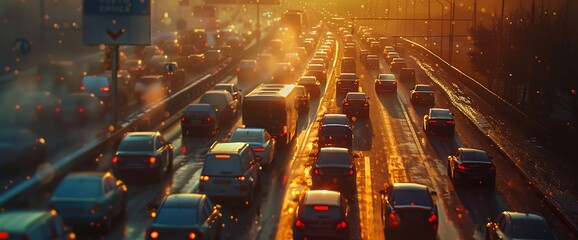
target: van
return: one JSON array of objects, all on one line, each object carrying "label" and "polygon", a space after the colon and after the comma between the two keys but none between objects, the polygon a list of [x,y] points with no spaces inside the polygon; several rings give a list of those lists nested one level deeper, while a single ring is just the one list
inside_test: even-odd
[{"label": "van", "polygon": [[0,213],[0,232],[4,237],[1,239],[24,239],[37,240],[54,239],[58,240],[71,239],[75,239],[75,234],[70,231],[71,229],[65,225],[59,215],[58,215],[53,212],[38,210],[13,210]]},{"label": "van", "polygon": [[214,142],[204,157],[204,163],[201,172],[199,188],[199,193],[205,194],[214,200],[221,199],[225,200],[234,199],[240,199],[243,205],[250,205],[254,197],[255,190],[259,188],[260,168],[259,163],[256,159],[252,149],[248,143],[242,142],[222,143]]},{"label": "van", "polygon": [[356,62],[354,58],[352,57],[343,57],[341,61],[341,72],[344,73],[356,73]]}]

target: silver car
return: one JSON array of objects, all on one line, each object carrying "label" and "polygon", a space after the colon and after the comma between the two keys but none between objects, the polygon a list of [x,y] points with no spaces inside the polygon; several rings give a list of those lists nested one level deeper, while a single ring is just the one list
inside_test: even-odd
[{"label": "silver car", "polygon": [[261,128],[237,128],[233,133],[229,139],[229,142],[245,142],[249,144],[253,151],[257,159],[261,165],[268,166],[272,164],[274,158],[275,152],[276,141],[265,129]]}]

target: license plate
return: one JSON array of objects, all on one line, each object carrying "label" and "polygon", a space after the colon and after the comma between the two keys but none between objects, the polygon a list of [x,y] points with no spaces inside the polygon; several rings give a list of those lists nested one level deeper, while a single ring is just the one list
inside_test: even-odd
[{"label": "license plate", "polygon": [[214,183],[217,184],[229,184],[232,182],[229,180],[214,180]]}]

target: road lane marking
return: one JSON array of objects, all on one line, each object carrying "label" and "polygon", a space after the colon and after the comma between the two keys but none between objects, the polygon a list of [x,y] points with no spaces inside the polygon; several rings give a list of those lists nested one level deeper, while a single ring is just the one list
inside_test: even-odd
[{"label": "road lane marking", "polygon": [[[359,200],[358,203],[360,211],[359,210],[361,221],[361,228],[363,229],[361,232],[361,239],[370,239],[370,235],[372,231],[374,222],[373,217],[373,198],[371,178],[370,157],[366,156],[364,158],[364,175],[362,179],[364,188],[363,194]],[[358,178],[361,176],[358,174]]]}]

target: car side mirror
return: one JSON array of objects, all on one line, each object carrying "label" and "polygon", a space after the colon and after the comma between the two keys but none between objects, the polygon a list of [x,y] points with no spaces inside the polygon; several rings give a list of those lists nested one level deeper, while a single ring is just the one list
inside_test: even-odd
[{"label": "car side mirror", "polygon": [[175,63],[168,63],[164,65],[164,67],[165,71],[170,72],[174,72],[177,68],[177,67]]},{"label": "car side mirror", "polygon": [[214,207],[215,210],[220,211],[222,208],[223,207],[219,204],[216,204]]},{"label": "car side mirror", "polygon": [[429,193],[433,196],[437,196],[437,192],[436,191],[432,191]]}]

